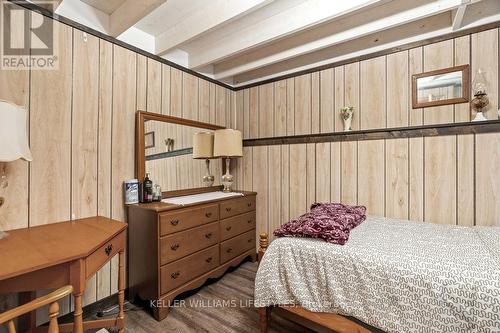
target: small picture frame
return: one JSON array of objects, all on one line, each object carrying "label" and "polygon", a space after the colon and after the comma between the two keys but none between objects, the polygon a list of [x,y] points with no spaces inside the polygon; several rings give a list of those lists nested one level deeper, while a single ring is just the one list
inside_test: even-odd
[{"label": "small picture frame", "polygon": [[469,65],[463,65],[412,75],[412,108],[419,108],[446,105],[469,102],[470,96],[470,82]]},{"label": "small picture frame", "polygon": [[156,147],[155,146],[155,135],[154,131],[149,132],[145,133],[144,144],[145,142],[145,149],[152,148]]}]

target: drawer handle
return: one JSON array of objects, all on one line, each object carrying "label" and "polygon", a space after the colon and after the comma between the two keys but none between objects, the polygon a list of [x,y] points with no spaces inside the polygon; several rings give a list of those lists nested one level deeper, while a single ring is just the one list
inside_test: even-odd
[{"label": "drawer handle", "polygon": [[171,245],[171,250],[176,251],[179,247],[180,246],[177,242],[176,244]]},{"label": "drawer handle", "polygon": [[251,201],[250,203],[249,201],[247,204],[248,207],[251,207],[252,205]]},{"label": "drawer handle", "polygon": [[176,279],[180,276],[180,272],[178,271],[177,271],[173,273],[172,272],[171,277],[172,279]]},{"label": "drawer handle", "polygon": [[230,226],[229,226],[225,228],[227,229],[225,230],[229,231],[233,228]]},{"label": "drawer handle", "polygon": [[111,253],[113,249],[113,245],[111,244],[109,244],[105,249],[105,253],[109,256]]},{"label": "drawer handle", "polygon": [[207,233],[206,235],[205,233],[205,238],[210,239],[212,237],[212,233]]},{"label": "drawer handle", "polygon": [[176,226],[179,224],[179,220],[177,219],[173,220],[170,221],[171,225]]},{"label": "drawer handle", "polygon": [[249,225],[252,221],[253,220],[248,220],[247,222]]},{"label": "drawer handle", "polygon": [[210,212],[208,212],[204,215],[208,218],[210,218],[212,215],[212,213]]},{"label": "drawer handle", "polygon": [[251,243],[252,241],[252,239],[248,239],[248,241],[246,242]]},{"label": "drawer handle", "polygon": [[207,263],[210,263],[213,259],[214,258],[210,257],[205,260]]},{"label": "drawer handle", "polygon": [[232,252],[232,248],[228,248],[226,251],[227,253],[231,253]]},{"label": "drawer handle", "polygon": [[228,212],[232,211],[231,210],[231,207],[227,207],[226,210]]}]

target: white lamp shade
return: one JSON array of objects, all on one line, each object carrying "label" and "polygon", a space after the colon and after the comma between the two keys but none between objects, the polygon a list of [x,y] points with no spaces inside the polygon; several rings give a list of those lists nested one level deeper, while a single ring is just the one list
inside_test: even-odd
[{"label": "white lamp shade", "polygon": [[198,132],[193,135],[193,159],[202,159],[213,158],[214,138],[214,134],[210,132]]},{"label": "white lamp shade", "polygon": [[5,101],[0,101],[0,162],[10,162],[21,158],[28,161],[32,161],[32,155],[28,144],[27,127],[27,113],[24,108]]},{"label": "white lamp shade", "polygon": [[223,129],[221,130],[216,130],[214,138],[214,157],[242,157],[242,134],[240,131],[231,129]]}]

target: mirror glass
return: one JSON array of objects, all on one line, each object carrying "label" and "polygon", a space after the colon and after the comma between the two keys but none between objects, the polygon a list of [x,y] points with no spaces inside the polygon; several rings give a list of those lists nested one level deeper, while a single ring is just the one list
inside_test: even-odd
[{"label": "mirror glass", "polygon": [[[145,144],[144,154],[145,160],[145,172],[150,174],[150,178],[154,184],[160,185],[163,192],[192,188],[203,187],[202,178],[206,173],[206,165],[204,159],[193,159],[192,151],[193,135],[198,132],[212,132],[212,130],[153,120],[147,120],[144,122]],[[215,177],[214,186],[220,185],[221,167],[221,159],[210,159],[210,166],[211,172]]]},{"label": "mirror glass", "polygon": [[446,73],[418,78],[416,82],[417,84],[417,97],[418,103],[428,103],[463,98],[463,70]]}]

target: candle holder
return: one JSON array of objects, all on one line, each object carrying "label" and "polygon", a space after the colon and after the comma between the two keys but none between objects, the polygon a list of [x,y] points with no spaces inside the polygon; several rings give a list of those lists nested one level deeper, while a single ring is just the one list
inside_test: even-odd
[{"label": "candle holder", "polygon": [[474,98],[471,102],[471,106],[476,112],[475,119],[474,117],[473,121],[483,121],[487,120],[483,113],[484,108],[489,105],[489,100],[487,96],[486,89],[486,79],[484,75],[484,71],[482,69],[478,69],[474,79],[473,86]]}]

